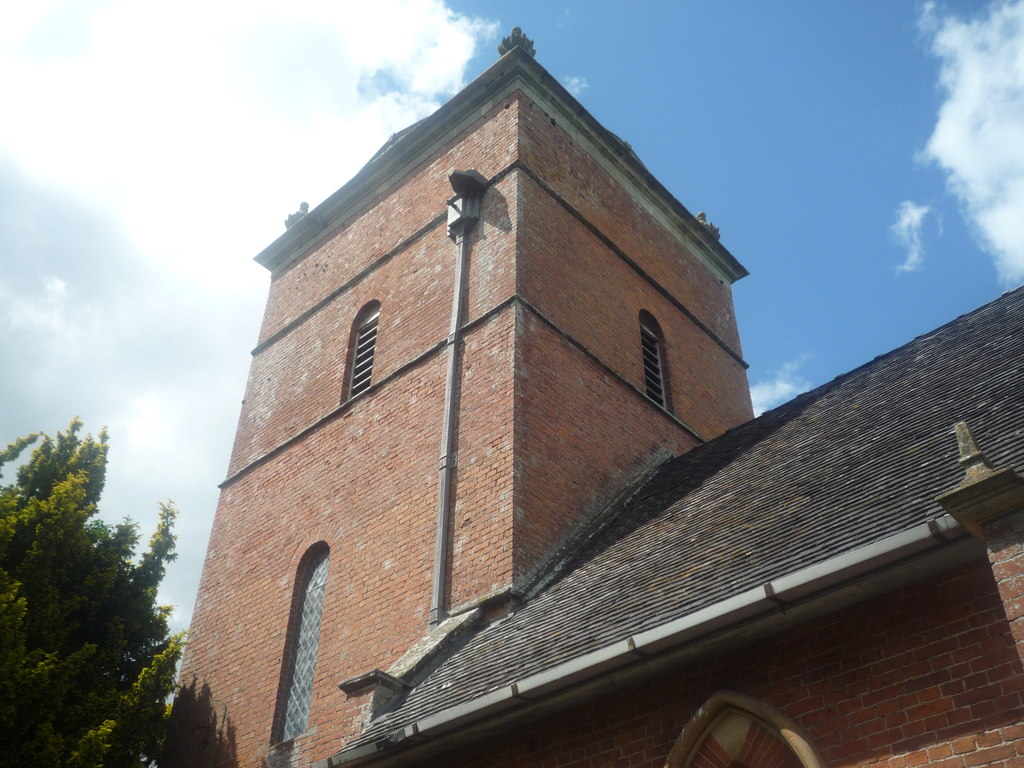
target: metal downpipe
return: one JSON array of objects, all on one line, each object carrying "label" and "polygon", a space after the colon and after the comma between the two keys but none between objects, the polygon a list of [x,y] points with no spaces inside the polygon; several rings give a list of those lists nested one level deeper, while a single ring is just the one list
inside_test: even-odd
[{"label": "metal downpipe", "polygon": [[447,557],[452,506],[452,478],[456,463],[455,446],[459,400],[459,379],[461,355],[461,334],[465,288],[465,277],[469,254],[469,235],[479,216],[480,201],[486,188],[486,179],[475,170],[454,172],[449,178],[456,195],[448,202],[448,235],[454,240],[457,250],[450,329],[446,343],[448,354],[439,477],[437,520],[432,583],[432,598],[429,619],[432,626],[447,618],[445,603],[448,590]]}]

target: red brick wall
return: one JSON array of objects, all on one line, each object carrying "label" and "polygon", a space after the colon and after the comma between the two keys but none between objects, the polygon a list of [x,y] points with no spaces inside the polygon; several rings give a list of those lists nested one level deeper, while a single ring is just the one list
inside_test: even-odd
[{"label": "red brick wall", "polygon": [[992,568],[1017,647],[1018,654],[1024,661],[1024,511],[1020,511],[986,525],[985,532],[988,537],[989,556]]},{"label": "red brick wall", "polygon": [[[225,488],[215,522],[189,643],[183,681],[195,672],[226,707],[237,730],[236,745],[240,765],[252,765],[267,750],[297,565],[303,553],[317,541],[326,541],[331,551],[309,732],[298,740],[303,748],[321,755],[354,727],[346,713],[347,699],[336,687],[341,681],[376,667],[387,667],[424,634],[428,617],[436,493],[437,452],[444,376],[443,359],[436,355],[416,371],[365,397],[361,404]],[[410,419],[422,428],[410,433]]]},{"label": "red brick wall", "polygon": [[522,222],[520,238],[522,253],[519,269],[519,293],[557,325],[635,387],[644,390],[639,324],[640,310],[647,309],[658,321],[664,335],[673,413],[707,440],[752,417],[748,385],[742,365],[564,209],[530,178],[522,176]]},{"label": "red brick wall", "polygon": [[[233,474],[337,408],[345,388],[345,364],[352,323],[360,309],[374,298],[382,303],[373,378],[378,382],[445,338],[449,331],[456,250],[447,236],[446,224],[442,222],[279,339],[257,350],[252,363],[228,474]],[[474,240],[467,285],[467,321],[477,318],[514,292],[514,235],[511,222],[516,210],[515,187],[507,180],[489,189]],[[327,282],[326,272],[309,277],[306,299],[311,307],[324,291],[321,282]],[[304,273],[327,257],[317,253],[294,268]],[[443,189],[431,198],[435,214],[446,210]],[[279,294],[276,282],[271,291],[272,298]]]},{"label": "red brick wall", "polygon": [[425,765],[456,765],[468,768],[529,765],[534,768],[661,768],[681,731],[699,706],[717,690],[730,690],[753,697],[791,720],[817,749],[828,767],[858,766],[967,768],[971,766],[1024,764],[1024,673],[987,563],[979,562],[809,623],[748,647],[726,651],[704,662],[680,668],[643,685],[602,698],[500,736],[491,736],[484,745],[458,750]]},{"label": "red brick wall", "polygon": [[427,158],[403,179],[395,179],[395,185],[353,213],[351,218],[328,232],[308,254],[274,276],[260,336],[261,341],[280,330],[283,326],[401,243],[436,217],[445,213],[444,204],[453,194],[447,177],[452,171],[474,168],[489,179],[513,162],[518,157],[518,99],[510,98],[485,114],[465,132],[452,138],[432,157]]},{"label": "red brick wall", "polygon": [[[652,220],[633,233],[600,207],[607,204],[618,214],[645,216],[628,196],[550,122],[519,127],[521,96],[515,95],[491,110],[328,235],[310,252],[273,276],[260,344],[254,356],[226,486],[218,507],[182,676],[197,704],[228,712],[231,748],[221,762],[251,767],[264,758],[295,765],[332,753],[359,728],[363,698],[346,699],[337,683],[377,667],[386,669],[428,630],[446,358],[438,346],[448,334],[456,251],[443,222],[451,170],[473,168],[491,178],[519,159],[518,140],[526,141],[552,183],[588,185],[558,190],[578,203],[653,272],[731,340],[735,337],[729,292]],[[680,452],[696,444],[692,436],[617,378],[640,385],[638,313],[642,306],[655,314],[665,330],[677,409],[709,436],[747,417],[750,408],[743,369],[589,232],[522,170],[511,169],[489,188],[471,242],[461,388],[450,561],[453,606],[509,585],[547,554],[584,513],[602,507],[660,447]],[[269,746],[296,570],[304,551],[322,540],[331,552],[309,729],[285,753]],[[341,409],[347,347],[355,314],[371,299],[381,304],[373,389]],[[599,359],[600,365],[514,300],[517,290]],[[204,737],[181,718],[171,739],[180,746]],[[377,265],[339,294],[325,301],[370,265]],[[423,236],[395,248],[426,226]]]},{"label": "red brick wall", "polygon": [[360,308],[375,298],[381,305],[373,378],[377,383],[444,338],[447,333],[452,296],[453,265],[452,246],[441,225],[338,298],[284,336],[258,352],[253,359],[229,474],[241,469],[339,407],[345,386],[345,367],[352,324]]},{"label": "red brick wall", "polygon": [[522,230],[518,183],[514,172],[488,188],[481,205],[481,217],[470,233],[471,245],[466,284],[466,321],[470,322],[489,312],[516,292],[518,238]]},{"label": "red brick wall", "polygon": [[510,584],[513,578],[514,484],[514,388],[515,314],[513,306],[508,307],[466,334],[463,359],[462,390],[457,449],[458,463],[454,476],[453,495],[456,500],[451,529],[450,605],[456,606]]},{"label": "red brick wall", "polygon": [[526,447],[516,452],[516,576],[524,574],[557,545],[584,513],[600,511],[620,492],[661,448],[679,454],[695,446],[696,440],[645,398],[625,386],[529,310],[523,308],[517,338],[516,444]]},{"label": "red brick wall", "polygon": [[608,175],[586,151],[534,103],[525,98],[520,105],[521,146],[520,159],[563,199],[685,305],[736,352],[741,352],[729,284],[721,283],[693,254],[691,248],[667,230],[618,183],[610,180]]},{"label": "red brick wall", "polygon": [[[659,290],[657,282],[739,352],[730,291],[671,233],[643,209],[563,128],[525,99],[521,108],[522,160],[528,170],[516,173],[519,189],[517,292],[556,328],[539,321],[533,313],[524,309],[517,339],[516,429],[516,577],[523,575],[544,558],[580,519],[606,505],[661,447],[679,454],[698,443],[694,436],[620,381],[644,391],[639,325],[639,312],[645,308],[657,318],[664,332],[673,413],[706,440],[752,417],[745,368]],[[646,277],[627,263],[627,257],[640,266]],[[618,246],[618,253],[593,229]]]}]

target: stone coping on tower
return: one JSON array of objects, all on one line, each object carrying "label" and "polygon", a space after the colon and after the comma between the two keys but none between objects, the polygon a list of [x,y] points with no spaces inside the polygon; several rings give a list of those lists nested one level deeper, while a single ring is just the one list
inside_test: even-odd
[{"label": "stone coping on tower", "polygon": [[496,104],[516,91],[522,91],[532,99],[621,184],[640,205],[670,231],[689,243],[696,257],[722,281],[732,283],[748,274],[742,264],[655,178],[626,143],[599,123],[565,88],[529,55],[517,48],[508,53],[427,118],[394,135],[352,179],[317,206],[255,257],[256,261],[275,273],[286,268],[399,183],[418,162],[434,153],[454,135],[468,129],[490,105]]}]

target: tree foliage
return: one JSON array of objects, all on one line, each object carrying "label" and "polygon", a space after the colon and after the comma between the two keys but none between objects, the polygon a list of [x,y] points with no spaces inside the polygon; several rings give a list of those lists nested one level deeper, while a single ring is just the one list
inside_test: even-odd
[{"label": "tree foliage", "polygon": [[[147,549],[136,555],[140,535],[134,522],[110,525],[95,517],[104,483],[108,450],[107,435],[80,437],[81,423],[76,420],[55,438],[43,436],[10,485],[0,486],[0,767],[23,766],[85,768],[142,766],[159,753],[183,637],[169,635],[167,619],[171,608],[157,605],[157,590],[168,562],[174,559],[173,506],[161,505],[159,522]],[[0,451],[0,467],[15,460],[38,436],[29,436]]]}]

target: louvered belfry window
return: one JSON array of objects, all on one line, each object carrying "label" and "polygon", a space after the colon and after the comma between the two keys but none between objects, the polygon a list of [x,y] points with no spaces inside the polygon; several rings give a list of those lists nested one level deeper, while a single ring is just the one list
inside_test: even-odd
[{"label": "louvered belfry window", "polygon": [[354,333],[351,363],[351,374],[349,392],[349,397],[354,397],[371,387],[380,311],[380,305],[376,302],[372,302],[363,309],[357,317]]},{"label": "louvered belfry window", "polygon": [[291,662],[287,674],[286,696],[282,721],[280,740],[287,741],[305,732],[309,715],[313,681],[319,638],[328,563],[328,552],[324,550],[313,558],[304,569],[306,578],[295,607],[297,618],[292,637],[292,645],[289,656]]},{"label": "louvered belfry window", "polygon": [[661,333],[656,321],[647,312],[642,312],[640,316],[640,331],[645,391],[648,397],[659,406],[668,409],[667,386],[665,376],[664,346]]}]

